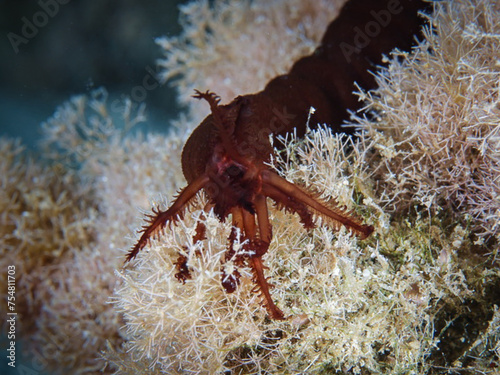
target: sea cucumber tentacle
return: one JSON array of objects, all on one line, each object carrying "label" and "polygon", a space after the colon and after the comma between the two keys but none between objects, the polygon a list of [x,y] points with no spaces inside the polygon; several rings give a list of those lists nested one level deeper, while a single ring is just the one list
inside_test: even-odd
[{"label": "sea cucumber tentacle", "polygon": [[256,284],[264,299],[264,303],[269,313],[273,319],[280,320],[284,320],[285,318],[284,313],[275,305],[273,300],[270,294],[269,287],[267,280],[264,275],[264,268],[261,256],[253,256],[249,258],[249,262],[254,272],[254,280]]},{"label": "sea cucumber tentacle", "polygon": [[149,224],[144,226],[142,230],[142,234],[139,240],[126,256],[126,261],[130,261],[147,245],[151,238],[158,236],[168,223],[174,222],[178,218],[182,218],[184,210],[199,191],[204,188],[209,181],[209,178],[205,175],[200,176],[183,189],[170,208],[165,211],[157,210],[153,210],[154,215],[149,215],[150,219]]},{"label": "sea cucumber tentacle", "polygon": [[272,236],[272,227],[269,221],[269,216],[266,199],[265,195],[259,194],[255,200],[255,208],[259,230],[260,240],[268,244],[271,242]]},{"label": "sea cucumber tentacle", "polygon": [[284,319],[284,314],[274,303],[269,290],[269,285],[264,275],[264,266],[262,260],[262,255],[266,253],[269,246],[269,244],[257,238],[256,233],[257,229],[254,216],[245,210],[241,210],[243,219],[243,223],[245,235],[249,240],[248,246],[250,255],[249,256],[249,263],[254,273],[254,279],[259,291],[261,292],[264,299],[264,304],[273,319],[281,320]]},{"label": "sea cucumber tentacle", "polygon": [[340,224],[344,225],[348,229],[359,235],[361,239],[367,238],[374,230],[373,226],[362,224],[356,217],[346,210],[330,202],[328,205],[312,197],[297,186],[289,182],[272,171],[264,170],[262,174],[263,185],[276,189],[289,197],[293,197],[297,201],[301,202],[310,207],[314,213],[332,223],[333,226]]}]

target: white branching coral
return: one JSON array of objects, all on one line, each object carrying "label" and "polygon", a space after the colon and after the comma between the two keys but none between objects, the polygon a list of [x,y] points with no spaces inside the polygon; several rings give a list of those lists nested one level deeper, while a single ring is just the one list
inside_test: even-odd
[{"label": "white branching coral", "polygon": [[[125,131],[144,119],[143,109],[134,110],[128,101],[120,109],[107,104],[107,93],[103,90],[97,90],[89,98],[82,96],[75,97],[59,108],[51,119],[44,125],[47,149],[56,153],[46,152],[53,160],[61,162],[61,168],[68,168],[67,163],[78,169],[80,178],[93,187],[93,200],[98,210],[91,221],[95,236],[91,242],[81,243],[71,249],[71,255],[61,260],[57,266],[36,271],[42,274],[36,289],[37,302],[44,307],[37,317],[38,330],[31,337],[32,345],[51,366],[60,372],[69,371],[86,373],[99,370],[105,364],[97,360],[99,351],[104,349],[106,342],[121,342],[119,327],[123,324],[121,318],[108,303],[111,294],[119,281],[113,271],[121,267],[123,250],[128,246],[127,236],[138,226],[137,207],[148,208],[149,198],[164,192],[173,193],[180,175],[178,162],[181,140],[175,137],[150,136],[145,139],[139,135],[135,137],[124,137]],[[173,169],[163,168],[164,164],[171,164]],[[165,148],[169,149],[171,153],[163,154]]]},{"label": "white branching coral", "polygon": [[[229,372],[250,374],[320,373],[336,370],[342,371],[384,373],[388,368],[399,373],[410,373],[431,367],[424,359],[432,353],[439,340],[434,331],[433,318],[443,302],[454,306],[472,294],[469,282],[478,282],[478,275],[467,281],[458,258],[458,248],[469,245],[468,232],[457,226],[448,236],[440,223],[420,218],[379,230],[380,236],[361,243],[344,231],[336,234],[322,226],[307,234],[296,217],[274,209],[271,215],[274,238],[264,260],[270,280],[276,286],[272,291],[273,297],[289,318],[287,322],[270,321],[253,288],[250,269],[242,269],[243,282],[234,294],[226,294],[221,284],[221,267],[230,229],[229,224],[221,225],[213,214],[199,215],[204,202],[199,202],[191,215],[163,235],[162,241],[154,241],[146,252],[141,253],[133,268],[120,273],[124,285],[116,292],[115,303],[125,319],[127,341],[122,348],[109,350],[105,357],[125,375],[136,372],[137,361],[148,365],[146,373],[187,373],[208,374]],[[353,207],[353,199],[365,184],[360,178],[363,159],[348,151],[354,144],[327,129],[309,132],[304,141],[291,139],[279,159],[283,174],[297,183],[305,181],[318,186],[328,186],[342,204]],[[181,284],[175,277],[178,254],[187,256],[192,278]],[[207,240],[192,243],[197,221],[203,221],[207,227]],[[373,201],[366,220],[376,220],[385,216]]]},{"label": "white branching coral", "polygon": [[[207,0],[189,2],[181,7],[181,22],[184,32],[179,36],[159,38],[158,43],[166,55],[158,64],[163,68],[162,75],[163,80],[170,80],[173,85],[178,88],[180,100],[185,104],[192,104],[190,97],[196,89],[203,91],[209,89],[219,95],[223,102],[231,101],[236,96],[262,90],[268,81],[278,75],[286,73],[298,58],[310,54],[319,43],[327,26],[336,16],[346,0],[292,1],[273,0],[237,1],[218,0],[212,3]],[[195,113],[199,113],[199,105],[190,109]]]},{"label": "white branching coral", "polygon": [[478,233],[498,236],[500,232],[500,6],[496,1],[480,0],[476,1],[447,1],[437,4],[424,40],[409,54],[396,54],[387,69],[383,69],[377,77],[379,88],[373,92],[360,95],[367,101],[367,108],[375,112],[375,120],[356,119],[366,132],[365,141],[367,147],[374,150],[373,158],[367,160],[376,172],[374,177],[380,181],[378,192],[385,203],[392,210],[402,211],[415,204],[434,209],[451,208],[473,219],[473,225]]},{"label": "white branching coral", "polygon": [[46,151],[44,155],[46,166],[22,158],[20,146],[4,140],[0,143],[3,193],[0,200],[2,206],[2,254],[1,261],[5,268],[14,263],[20,276],[17,282],[17,294],[22,297],[17,305],[23,326],[22,338],[29,338],[27,345],[30,351],[37,354],[37,361],[53,371],[61,373],[95,373],[104,366],[104,362],[96,360],[108,341],[118,345],[122,339],[118,329],[123,323],[120,316],[108,302],[113,290],[119,281],[113,271],[123,266],[123,251],[129,244],[127,237],[134,232],[141,220],[136,208],[149,209],[149,199],[162,193],[173,195],[182,178],[179,163],[182,140],[176,136],[125,136],[126,129],[145,119],[142,110],[135,111],[127,101],[121,108],[108,104],[105,90],[96,90],[90,97],[76,96],[60,107],[44,125]]},{"label": "white branching coral", "polygon": [[[14,303],[19,316],[31,314],[39,308],[35,289],[41,278],[40,270],[58,263],[74,249],[91,242],[94,232],[93,221],[96,215],[96,210],[91,189],[88,185],[82,183],[81,178],[73,171],[62,172],[57,166],[41,165],[32,158],[26,156],[20,142],[2,138],[0,142],[0,184],[2,188],[0,192],[0,267],[6,271],[8,266],[15,266],[17,295],[23,296]],[[24,330],[30,333],[36,323],[27,319],[23,323]],[[7,272],[2,272],[2,285],[7,285]],[[8,307],[6,303],[1,306],[2,311]]]},{"label": "white branching coral", "polygon": [[[198,215],[194,215],[192,220],[183,221],[175,231],[168,231],[160,242],[155,243],[133,268],[121,274],[123,281],[123,287],[117,291],[116,303],[127,323],[127,335],[129,339],[125,346],[126,353],[121,354],[121,360],[115,359],[119,365],[120,373],[135,373],[134,367],[129,367],[130,361],[142,360],[147,363],[152,373],[160,372],[173,374],[188,371],[196,373],[219,373],[228,351],[259,339],[260,333],[256,323],[265,317],[254,297],[248,295],[252,286],[242,288],[232,296],[225,295],[220,283],[220,268],[223,254],[226,248],[226,238],[230,229],[228,225],[222,226],[214,216],[210,214],[205,220],[209,242],[193,244],[192,240]],[[180,252],[188,257],[193,278],[182,284],[173,276],[177,272],[175,262]]]}]

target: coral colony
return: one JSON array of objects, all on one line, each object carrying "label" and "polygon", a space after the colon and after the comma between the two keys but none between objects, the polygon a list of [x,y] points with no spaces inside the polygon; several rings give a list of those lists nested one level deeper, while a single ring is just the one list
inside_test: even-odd
[{"label": "coral colony", "polygon": [[[375,226],[375,232],[363,242],[344,228],[336,233],[318,221],[316,229],[304,230],[299,216],[268,207],[274,236],[264,257],[273,300],[289,320],[272,320],[254,290],[253,271],[247,264],[238,264],[240,285],[230,294],[221,286],[221,273],[236,270],[226,254],[230,234],[235,254],[246,249],[246,238],[227,221],[221,224],[213,210],[204,211],[207,201],[203,195],[159,240],[152,239],[135,260],[123,267],[123,260],[142,223],[142,215],[157,206],[163,211],[171,205],[176,191],[186,184],[181,172],[181,149],[191,131],[206,114],[195,104],[170,135],[127,135],[120,129],[144,120],[142,109],[134,110],[129,103],[120,108],[121,120],[112,111],[104,89],[68,100],[43,126],[46,149],[44,163],[28,158],[19,142],[7,139],[0,140],[1,267],[16,264],[17,328],[39,369],[60,373],[177,374],[291,374],[395,374],[498,373],[500,352],[499,272],[500,164],[500,9],[495,1],[455,0],[436,3],[422,38],[411,52],[386,55],[388,65],[377,72],[378,89],[358,92],[365,108],[353,116],[352,124],[364,130],[357,139],[344,137],[321,125],[299,138],[290,133],[280,140],[284,147],[269,161],[269,168],[294,185],[314,186],[322,200],[332,196],[363,220]],[[287,71],[298,56],[310,54],[331,19],[337,15],[342,2],[258,1],[250,2],[198,1],[182,6],[183,35],[159,40],[166,56],[161,63],[165,79],[175,76],[180,99],[187,100],[195,88],[211,88],[225,102],[242,93],[258,91],[271,78]],[[176,278],[180,254],[190,272],[183,285]],[[200,223],[206,230],[201,241],[193,241]],[[242,46],[252,54],[253,59],[242,58]]]}]

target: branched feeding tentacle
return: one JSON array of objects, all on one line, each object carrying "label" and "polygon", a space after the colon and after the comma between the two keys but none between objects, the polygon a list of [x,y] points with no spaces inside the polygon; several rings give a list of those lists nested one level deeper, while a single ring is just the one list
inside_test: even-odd
[{"label": "branched feeding tentacle", "polygon": [[161,232],[167,224],[174,222],[178,217],[181,218],[185,209],[189,203],[199,191],[205,187],[209,180],[207,176],[202,175],[191,183],[181,191],[179,195],[172,205],[168,210],[164,211],[157,209],[153,209],[154,215],[147,215],[150,219],[149,224],[144,226],[142,230],[142,234],[139,240],[126,256],[126,261],[130,261],[147,245],[151,238],[155,238],[160,235]]},{"label": "branched feeding tentacle", "polygon": [[[281,320],[284,319],[284,314],[275,304],[270,294],[268,282],[264,275],[264,266],[262,260],[262,255],[266,253],[270,244],[257,237],[257,229],[254,216],[245,210],[242,210],[243,224],[245,236],[249,239],[249,243],[247,245],[249,255],[248,257],[248,261],[254,273],[254,280],[257,285],[258,290],[261,292],[264,299],[264,303],[269,313],[273,319]],[[264,224],[267,219],[261,219]]]},{"label": "branched feeding tentacle", "polygon": [[[332,224],[335,228],[340,224],[359,235],[361,239],[367,238],[374,230],[373,226],[363,224],[350,212],[330,202],[328,205],[320,201],[293,184],[269,170],[262,171],[262,175],[264,190],[267,186],[273,191],[278,191],[284,196],[289,197],[308,206],[316,214]],[[294,200],[280,201],[278,202],[286,206],[288,202],[292,202]],[[297,204],[293,203],[292,210],[296,210]]]}]

